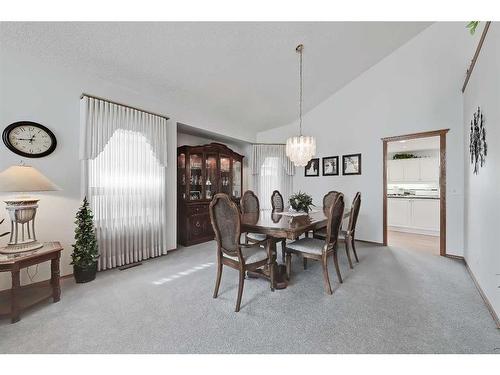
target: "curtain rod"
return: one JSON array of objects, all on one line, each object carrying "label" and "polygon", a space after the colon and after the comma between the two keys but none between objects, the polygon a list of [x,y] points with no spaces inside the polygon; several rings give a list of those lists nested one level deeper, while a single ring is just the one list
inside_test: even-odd
[{"label": "curtain rod", "polygon": [[163,115],[148,111],[135,107],[131,106],[121,103],[104,98],[84,93],[80,96],[80,99],[84,98],[82,97],[87,97],[99,100],[102,100],[113,104],[118,105],[149,114],[160,117],[164,118],[169,121],[169,117]]}]

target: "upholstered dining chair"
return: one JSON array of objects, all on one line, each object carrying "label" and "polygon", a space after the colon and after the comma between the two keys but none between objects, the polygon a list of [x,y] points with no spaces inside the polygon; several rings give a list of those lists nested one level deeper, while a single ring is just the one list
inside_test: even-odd
[{"label": "upholstered dining chair", "polygon": [[344,208],[344,196],[340,192],[333,203],[331,204],[327,214],[328,220],[326,230],[327,234],[324,240],[313,238],[302,238],[290,243],[286,245],[286,263],[287,277],[290,278],[291,270],[291,260],[292,254],[297,254],[306,259],[308,258],[321,261],[323,272],[325,290],[329,294],[333,294],[328,273],[327,260],[332,255],[339,283],[343,283],[338,263],[337,251],[338,237],[343,216]]},{"label": "upholstered dining chair", "polygon": [[357,192],[351,206],[349,220],[348,225],[346,231],[341,231],[339,239],[345,242],[346,251],[351,268],[352,268],[352,264],[350,258],[349,251],[349,247],[353,247],[352,248],[356,262],[359,263],[359,259],[356,251],[355,242],[355,234],[357,221],[359,214],[361,202],[361,193]]},{"label": "upholstered dining chair", "polygon": [[[260,209],[259,199],[252,190],[248,190],[244,192],[244,193],[241,199],[241,214],[250,213],[259,213]],[[255,243],[266,240],[267,236],[265,234],[255,233],[245,233],[245,243]]]},{"label": "upholstered dining chair", "polygon": [[[273,213],[278,212],[283,212],[285,207],[283,197],[279,191],[278,190],[274,190],[271,196],[271,200],[272,210]],[[284,264],[285,262],[285,255],[286,240],[284,237],[281,241],[282,249],[282,260]]]},{"label": "upholstered dining chair", "polygon": [[[266,250],[260,245],[265,245],[265,241],[251,244],[240,244],[240,234],[241,220],[238,208],[234,202],[226,194],[220,193],[214,196],[209,206],[209,212],[211,221],[215,234],[217,245],[217,274],[215,287],[213,298],[217,298],[223,269],[223,265],[230,267],[239,271],[239,283],[237,299],[235,311],[238,312],[240,308],[243,290],[246,271],[253,271],[266,265],[270,266],[270,258]],[[271,290],[274,282],[274,275],[271,271]]]},{"label": "upholstered dining chair", "polygon": [[[345,246],[347,258],[351,269],[353,268],[352,262],[350,254],[350,248],[352,248],[356,260],[359,264],[359,258],[358,258],[355,246],[355,233],[357,220],[359,213],[361,201],[361,193],[357,192],[351,206],[348,227],[347,225],[347,230],[341,230],[339,237],[339,241],[345,242]],[[326,236],[326,229],[322,229],[314,232],[314,237],[320,239],[324,239]]]}]

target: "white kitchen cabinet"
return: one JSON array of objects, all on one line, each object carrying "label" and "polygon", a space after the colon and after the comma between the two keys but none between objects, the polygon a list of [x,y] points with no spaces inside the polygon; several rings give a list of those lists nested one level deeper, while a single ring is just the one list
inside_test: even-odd
[{"label": "white kitchen cabinet", "polygon": [[410,226],[419,230],[439,231],[440,227],[440,201],[437,199],[412,199],[411,220],[411,224]]},{"label": "white kitchen cabinet", "polygon": [[398,198],[388,198],[387,204],[388,214],[388,225],[391,230],[422,234],[435,235],[439,235],[440,225],[440,199]]},{"label": "white kitchen cabinet", "polygon": [[411,183],[426,182],[439,182],[439,158],[414,158],[410,159],[388,160],[387,167],[388,183],[396,183],[407,182]]},{"label": "white kitchen cabinet", "polygon": [[393,182],[404,182],[404,160],[389,160],[388,163],[388,181]]},{"label": "white kitchen cabinet", "polygon": [[387,204],[388,206],[388,226],[407,227],[410,225],[410,199],[396,198],[388,198]]},{"label": "white kitchen cabinet", "polygon": [[420,180],[427,182],[434,182],[439,181],[439,158],[423,158],[417,160],[420,160]]}]

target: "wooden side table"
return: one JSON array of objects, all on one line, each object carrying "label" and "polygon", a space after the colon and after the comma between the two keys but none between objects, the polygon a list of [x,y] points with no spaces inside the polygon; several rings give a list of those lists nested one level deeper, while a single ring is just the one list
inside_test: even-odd
[{"label": "wooden side table", "polygon": [[[2,303],[0,307],[0,316],[9,316],[12,323],[18,322],[22,311],[43,301],[52,298],[54,303],[59,301],[61,292],[60,287],[60,258],[63,248],[59,242],[44,243],[43,247],[34,251],[15,254],[0,254],[0,272],[11,272],[12,286],[10,292],[10,309],[5,310]],[[51,260],[51,276],[50,283],[44,282],[32,284],[20,287],[20,270],[25,268]]]}]

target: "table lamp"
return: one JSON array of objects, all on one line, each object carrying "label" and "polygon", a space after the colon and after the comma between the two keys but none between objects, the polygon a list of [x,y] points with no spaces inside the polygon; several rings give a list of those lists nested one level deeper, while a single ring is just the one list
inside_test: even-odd
[{"label": "table lamp", "polygon": [[5,247],[0,249],[0,253],[10,254],[36,250],[44,245],[37,241],[35,231],[35,217],[39,199],[28,196],[24,193],[31,192],[54,191],[61,190],[46,177],[33,167],[22,164],[20,165],[12,166],[0,173],[0,192],[16,192],[21,194],[16,197],[5,199],[6,206],[11,222],[11,230],[9,244]]}]

